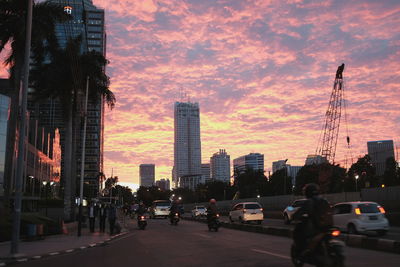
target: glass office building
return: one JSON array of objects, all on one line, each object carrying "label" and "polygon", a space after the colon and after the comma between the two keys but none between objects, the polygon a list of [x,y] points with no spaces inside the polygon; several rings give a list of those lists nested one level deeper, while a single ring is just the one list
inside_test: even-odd
[{"label": "glass office building", "polygon": [[10,109],[10,98],[4,95],[0,94],[0,197],[4,196],[4,179],[5,179],[4,175],[5,169],[6,151],[7,139],[8,121]]}]

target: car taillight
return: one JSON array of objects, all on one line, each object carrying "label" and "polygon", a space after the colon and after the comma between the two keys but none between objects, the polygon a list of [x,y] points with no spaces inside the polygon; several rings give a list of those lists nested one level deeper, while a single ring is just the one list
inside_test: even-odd
[{"label": "car taillight", "polygon": [[217,219],[219,216],[219,214],[216,214]]},{"label": "car taillight", "polygon": [[341,232],[339,231],[341,230],[333,230],[331,233],[331,235],[335,237],[339,236]]},{"label": "car taillight", "polygon": [[244,209],[243,208],[243,212],[246,212],[248,210]]},{"label": "car taillight", "polygon": [[357,215],[361,215],[361,213],[360,208],[355,208],[355,212]]},{"label": "car taillight", "polygon": [[383,214],[385,214],[385,209],[383,207],[379,207],[380,212]]},{"label": "car taillight", "polygon": [[178,216],[178,213],[176,213],[175,216]]},{"label": "car taillight", "polygon": [[146,218],[143,216],[141,216],[141,219],[144,220]]},{"label": "car taillight", "polygon": [[260,208],[260,211],[263,211],[263,208]]}]

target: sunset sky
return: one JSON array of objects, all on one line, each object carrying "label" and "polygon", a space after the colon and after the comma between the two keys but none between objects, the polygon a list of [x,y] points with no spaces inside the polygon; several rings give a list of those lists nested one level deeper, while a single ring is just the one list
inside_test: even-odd
[{"label": "sunset sky", "polygon": [[[105,173],[117,175],[121,182],[138,184],[139,180],[139,165],[143,163],[156,163],[156,179],[170,178],[173,164],[173,102],[189,99],[200,104],[202,155],[203,163],[208,163],[211,155],[221,149],[225,149],[232,159],[251,152],[264,153],[265,169],[269,170],[273,161],[285,159],[292,165],[303,165],[307,154],[315,153],[337,68],[342,62],[346,64],[344,72],[348,127],[350,134],[353,158],[366,154],[366,141],[393,139],[397,145],[400,139],[400,0],[369,1],[235,0],[92,0],[95,5],[105,9],[107,33],[107,58],[111,61],[106,73],[111,77],[111,90],[116,94],[117,104],[114,110],[107,111],[105,130]],[[346,157],[346,124],[343,116],[337,149],[337,161],[342,162]]]}]

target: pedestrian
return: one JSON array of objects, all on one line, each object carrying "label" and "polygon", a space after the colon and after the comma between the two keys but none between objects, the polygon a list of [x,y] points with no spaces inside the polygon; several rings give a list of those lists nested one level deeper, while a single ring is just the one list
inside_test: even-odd
[{"label": "pedestrian", "polygon": [[94,232],[95,226],[95,219],[97,215],[97,209],[94,203],[92,202],[89,207],[89,211],[88,213],[89,217],[90,231],[92,233]]},{"label": "pedestrian", "polygon": [[100,224],[100,232],[104,233],[105,231],[105,225],[107,214],[107,209],[105,205],[106,204],[100,204],[99,214]]},{"label": "pedestrian", "polygon": [[111,204],[108,210],[108,217],[110,229],[110,235],[112,235],[114,234],[114,230],[116,218],[116,209],[114,205],[115,204]]}]

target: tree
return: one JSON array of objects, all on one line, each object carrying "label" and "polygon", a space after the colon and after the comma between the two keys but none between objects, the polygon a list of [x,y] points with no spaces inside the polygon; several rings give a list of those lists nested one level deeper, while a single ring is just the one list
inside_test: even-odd
[{"label": "tree", "polygon": [[250,168],[248,168],[243,172],[237,173],[236,176],[237,177],[236,181],[239,192],[241,198],[252,198],[258,196],[256,195],[261,195],[261,189],[265,187],[265,184],[269,182],[268,181],[265,176],[262,170],[254,170]]},{"label": "tree", "polygon": [[342,191],[343,181],[345,178],[346,170],[338,165],[333,165],[329,163],[307,165],[303,166],[299,171],[296,178],[295,194],[302,194],[302,189],[306,184],[311,183],[315,183],[319,185],[321,193],[336,193]]},{"label": "tree", "polygon": [[100,101],[100,96],[104,98],[111,110],[114,106],[116,100],[114,95],[109,89],[109,77],[103,72],[108,62],[100,52],[92,51],[81,54],[81,38],[79,35],[77,38],[69,39],[65,49],[60,48],[54,51],[50,62],[42,64],[32,71],[32,75],[34,79],[32,85],[35,90],[35,96],[37,100],[47,100],[49,97],[57,99],[61,104],[64,117],[65,138],[64,155],[64,184],[65,216],[69,217],[71,201],[71,190],[74,180],[72,170],[72,165],[75,161],[73,157],[76,153],[73,153],[74,143],[73,133],[75,132],[73,121],[77,121],[73,118],[78,113],[79,97],[84,97],[87,80],[89,76],[89,94],[90,100],[94,102]]},{"label": "tree", "polygon": [[[10,113],[9,122],[9,132],[15,137],[17,128],[17,120],[18,112],[15,112],[18,108],[20,83],[24,64],[26,29],[26,22],[27,6],[20,2],[28,3],[27,1],[15,0],[2,0],[0,3],[0,53],[4,52],[7,44],[10,44],[11,50],[3,63],[9,67],[10,79],[14,89],[9,95],[11,99],[11,110],[15,111]],[[54,49],[58,47],[55,32],[55,24],[64,22],[72,18],[70,15],[66,14],[61,6],[45,1],[47,2],[33,3],[32,34],[31,46],[32,54],[32,64],[39,64]],[[7,151],[12,154],[15,150],[15,142],[9,142]],[[8,195],[10,188],[8,183],[5,183],[5,194]],[[10,166],[12,158],[8,156],[6,165]],[[11,175],[10,173],[5,175]]]},{"label": "tree", "polygon": [[356,163],[352,164],[348,172],[348,176],[345,182],[346,191],[355,191],[356,181],[356,176],[358,177],[357,182],[357,192],[362,188],[369,187],[376,187],[379,185],[379,181],[375,174],[375,169],[371,163],[371,159],[369,155],[365,155],[364,157],[358,159]]},{"label": "tree", "polygon": [[292,192],[292,177],[288,176],[287,175],[287,170],[286,168],[275,171],[272,175],[269,180],[269,186],[271,187],[271,191],[274,195],[278,195],[291,194]]},{"label": "tree", "polygon": [[383,177],[383,184],[386,186],[393,186],[398,185],[400,184],[400,180],[398,174],[398,168],[397,163],[394,158],[395,157],[388,157],[386,161],[386,166],[385,171]]}]

